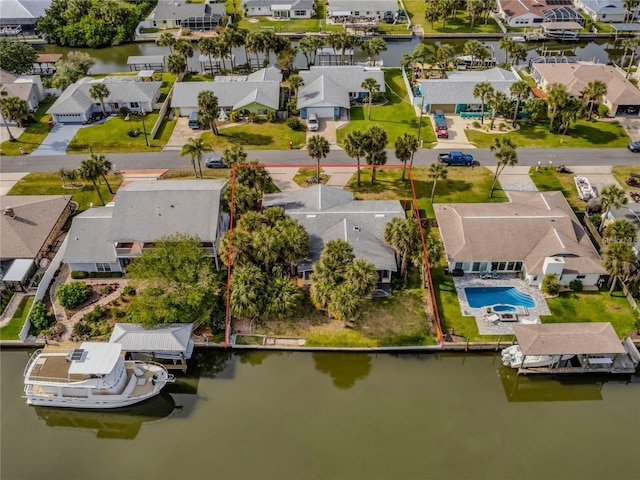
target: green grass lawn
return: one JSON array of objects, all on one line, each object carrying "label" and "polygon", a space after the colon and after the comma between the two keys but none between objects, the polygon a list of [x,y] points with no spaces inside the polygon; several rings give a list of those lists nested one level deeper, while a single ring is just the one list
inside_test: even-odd
[{"label": "green grass lawn", "polygon": [[147,135],[149,146],[146,145],[144,132],[133,138],[128,135],[130,131],[138,129],[142,132],[146,129],[148,135],[158,118],[158,112],[155,111],[144,116],[144,124],[141,116],[131,114],[129,122],[120,116],[111,117],[104,123],[79,129],[67,148],[67,152],[82,153],[88,153],[91,146],[96,153],[134,152],[145,152],[160,151],[167,141],[163,137],[154,139]]},{"label": "green grass lawn", "polygon": [[[91,202],[95,206],[99,206],[100,202],[92,183],[82,180],[76,180],[85,184],[84,188],[78,189],[63,189],[60,177],[55,173],[30,173],[17,182],[10,191],[8,195],[72,195],[74,201],[79,204],[79,212],[88,209]],[[106,185],[100,179],[99,187],[105,202],[110,201],[112,197]],[[116,191],[117,187],[121,180],[121,177],[110,173],[107,178],[113,190]]]},{"label": "green grass lawn", "polygon": [[0,340],[19,340],[18,335],[23,327],[32,304],[34,300],[34,296],[27,296],[22,299],[15,313],[9,323],[3,327],[0,328]]},{"label": "green grass lawn", "polygon": [[[489,198],[489,194],[492,177],[491,171],[484,167],[449,167],[447,179],[437,181],[434,203],[503,202],[507,200],[499,185],[494,192],[493,198]],[[363,169],[361,173],[361,188],[356,187],[356,174],[351,178],[346,188],[354,192],[356,198],[372,200],[387,199],[412,199],[410,182],[400,182],[402,168],[378,168],[376,174],[376,185],[370,185],[370,169]],[[428,167],[413,167],[412,174],[419,208],[427,213],[427,217],[434,218],[434,212],[430,200],[432,182],[428,175]]]},{"label": "green grass lawn", "polygon": [[500,33],[501,31],[496,23],[490,17],[486,26],[483,19],[476,18],[473,30],[470,29],[470,20],[463,8],[459,8],[455,19],[451,20],[447,19],[446,25],[443,29],[441,20],[433,23],[433,30],[430,23],[425,21],[426,2],[423,0],[403,0],[407,12],[413,24],[422,25],[425,33]]},{"label": "green grass lawn", "polygon": [[[517,131],[503,134],[512,138],[519,148],[615,148],[626,147],[629,137],[618,122],[600,122],[581,120],[572,126],[564,137],[558,133],[549,133],[548,123],[523,123]],[[489,148],[492,144],[495,134],[483,133],[475,130],[467,129],[465,132],[467,139],[479,148]]]},{"label": "green grass lawn", "polygon": [[[26,153],[30,153],[39,147],[47,135],[53,127],[48,123],[51,116],[45,113],[51,106],[55,102],[56,98],[52,96],[48,96],[40,105],[33,117],[36,123],[27,126],[23,134],[19,136],[15,142],[5,141],[0,146],[0,154],[5,155],[20,155],[20,147],[22,147]],[[2,128],[7,129],[4,126]]]},{"label": "green grass lawn", "polygon": [[561,191],[573,209],[579,210],[583,210],[587,203],[579,199],[576,187],[574,181],[574,175],[566,173],[557,173],[555,167],[543,166],[536,171],[536,166],[530,169],[529,175],[533,182],[540,191]]},{"label": "green grass lawn", "polygon": [[[337,131],[337,139],[340,144],[348,132],[356,130],[364,131],[371,125],[376,125],[386,129],[388,138],[388,147],[392,148],[397,137],[406,132],[418,136],[419,119],[416,115],[414,107],[410,103],[409,96],[406,90],[400,69],[384,69],[387,104],[379,106],[372,106],[371,113],[371,120],[367,120],[368,110],[368,105],[350,108],[350,122]],[[428,147],[437,140],[428,116],[423,116],[421,134],[423,145]]]},{"label": "green grass lawn", "polygon": [[562,293],[558,297],[546,299],[551,312],[552,316],[542,316],[540,320],[544,323],[579,322],[611,322],[619,338],[627,335],[633,330],[634,316],[630,306],[621,291],[615,291],[611,297],[607,291],[599,292],[584,292],[578,293],[570,292]]},{"label": "green grass lawn", "polygon": [[[311,177],[315,177],[317,173],[317,168],[300,168],[295,175],[292,180],[297,184],[301,186]],[[325,174],[323,169],[321,167],[320,172],[321,183],[325,183],[328,181],[329,177]]]},{"label": "green grass lawn", "polygon": [[222,150],[233,144],[240,145],[249,150],[282,150],[289,149],[289,141],[293,140],[294,148],[299,149],[303,147],[306,142],[306,131],[293,131],[282,121],[278,121],[273,123],[265,122],[250,123],[219,129],[220,135],[216,137],[209,131],[203,134],[202,137],[214,150]]},{"label": "green grass lawn", "polygon": [[[189,166],[190,168],[172,169],[166,172],[162,177],[162,179],[187,179],[191,180],[194,179],[194,175],[193,168]],[[205,168],[203,163],[202,170],[203,178],[210,179],[226,179],[231,177],[231,169],[213,169]],[[183,157],[186,165],[189,165],[189,157]]]},{"label": "green grass lawn", "polygon": [[202,82],[213,81],[215,77],[212,75],[190,74],[188,74],[183,78],[183,82]]},{"label": "green grass lawn", "polygon": [[[265,28],[273,29],[275,33],[286,32],[300,32],[343,31],[344,27],[340,24],[334,25],[327,25],[325,18],[326,12],[326,8],[323,1],[316,1],[315,4],[316,15],[310,19],[301,19],[273,20],[267,17],[242,17],[243,12],[240,6],[240,2],[236,2],[236,23],[238,27],[246,29],[250,31],[256,31]],[[226,0],[227,12],[233,12],[233,0]]]},{"label": "green grass lawn", "polygon": [[616,166],[612,168],[612,173],[622,188],[635,191],[640,190],[638,187],[632,187],[626,184],[626,180],[629,178],[631,173],[640,174],[640,158],[638,158],[638,166]]}]

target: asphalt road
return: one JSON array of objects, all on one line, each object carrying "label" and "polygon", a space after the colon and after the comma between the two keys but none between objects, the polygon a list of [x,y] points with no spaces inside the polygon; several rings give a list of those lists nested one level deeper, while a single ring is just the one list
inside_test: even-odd
[{"label": "asphalt road", "polygon": [[[640,154],[634,154],[625,148],[605,149],[595,148],[591,149],[518,149],[519,165],[531,166],[548,164],[574,166],[623,165],[640,166]],[[88,155],[35,156],[30,155],[18,156],[0,156],[0,172],[37,172],[56,171],[62,168],[77,168]],[[178,151],[168,151],[166,152],[140,153],[122,153],[106,154],[107,158],[119,169],[182,168],[189,168],[189,157],[180,157]],[[264,164],[275,165],[306,165],[314,163],[305,150],[249,150],[248,159],[256,159]],[[446,152],[441,149],[424,149],[416,153],[414,160],[414,166],[426,166],[436,161],[438,153]],[[321,165],[354,165],[355,161],[351,159],[341,150],[332,150],[327,158],[322,161]],[[473,149],[464,151],[473,155],[480,165],[495,165],[496,159],[489,149]],[[388,164],[398,163],[392,150],[387,151]]]}]

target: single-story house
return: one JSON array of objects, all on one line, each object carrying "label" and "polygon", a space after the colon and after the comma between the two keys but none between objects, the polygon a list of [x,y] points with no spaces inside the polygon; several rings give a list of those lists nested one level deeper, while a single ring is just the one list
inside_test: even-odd
[{"label": "single-story house", "polygon": [[561,21],[567,21],[578,22],[584,25],[584,19],[576,9],[572,7],[572,0],[498,0],[498,14],[510,27],[525,27],[538,26],[544,22]]},{"label": "single-story house", "polygon": [[566,86],[570,95],[577,97],[582,97],[582,93],[587,84],[595,80],[602,80],[607,86],[607,92],[603,99],[603,103],[609,108],[609,116],[613,117],[625,114],[629,111],[633,116],[637,116],[640,111],[640,91],[613,66],[586,62],[577,62],[575,63],[550,63],[546,64],[540,63],[532,63],[532,75],[537,84],[543,91],[547,91],[550,85],[554,83],[560,83]]},{"label": "single-story house", "polygon": [[109,94],[104,100],[105,109],[107,113],[116,113],[122,107],[126,107],[135,112],[143,111],[147,113],[153,111],[154,105],[160,97],[162,82],[150,81],[138,81],[137,77],[119,76],[113,76],[97,80],[87,77],[81,79],[67,88],[47,111],[56,123],[86,123],[94,113],[102,112],[102,107],[99,99],[91,99],[90,90],[92,84],[102,82],[108,87]]},{"label": "single-story house", "polygon": [[473,94],[474,89],[479,82],[489,82],[494,90],[503,92],[510,98],[510,87],[521,78],[514,72],[497,67],[486,70],[470,71],[456,71],[446,72],[446,78],[432,78],[413,80],[414,87],[412,92],[414,105],[419,106],[423,104],[426,112],[439,109],[446,113],[481,112],[481,100]]},{"label": "single-story house", "polygon": [[214,80],[209,82],[179,82],[175,84],[171,103],[171,107],[180,111],[179,115],[185,117],[198,110],[197,101],[198,94],[203,91],[211,91],[218,97],[218,106],[226,112],[237,111],[248,113],[255,113],[262,117],[270,111],[275,112],[279,107],[281,74],[280,70],[274,67],[269,67],[248,75],[216,76]]},{"label": "single-story house", "polygon": [[379,274],[379,287],[389,286],[392,272],[397,272],[397,265],[393,248],[384,241],[384,231],[388,222],[395,218],[405,218],[405,213],[399,201],[381,200],[370,201],[354,200],[354,194],[339,188],[322,185],[316,185],[305,189],[264,195],[262,204],[263,208],[282,207],[287,214],[298,221],[305,228],[310,238],[309,256],[297,265],[298,276],[303,284],[309,284],[314,262],[318,261],[326,242],[339,239],[345,240],[353,247],[356,258],[363,258],[374,264]]},{"label": "single-story house", "polygon": [[381,92],[385,92],[386,88],[383,71],[377,67],[370,67],[351,65],[343,66],[313,66],[308,70],[301,70],[299,74],[305,83],[298,91],[297,107],[303,119],[307,118],[309,113],[314,113],[320,118],[337,118],[350,109],[351,101],[363,99],[369,95],[369,91],[362,89],[362,84],[366,78],[373,78],[378,84]]},{"label": "single-story house", "polygon": [[6,35],[10,35],[15,34],[35,31],[37,22],[39,18],[45,15],[45,11],[51,6],[51,0],[0,0],[0,31]]},{"label": "single-story house", "polygon": [[[45,99],[46,95],[41,79],[39,75],[17,75],[0,69],[0,96],[7,97],[16,97],[26,101],[29,111],[34,112],[36,111],[41,101]],[[0,124],[5,125],[5,120],[0,112]]]},{"label": "single-story house", "polygon": [[640,204],[630,202],[619,208],[611,208],[608,214],[607,220],[613,221],[620,220],[627,220],[636,227],[638,233],[632,245],[636,254],[640,259]]},{"label": "single-story house", "polygon": [[200,3],[191,3],[186,0],[159,0],[155,9],[150,13],[145,22],[148,27],[163,29],[186,28],[193,30],[213,30],[223,24],[223,19],[226,15],[226,8],[224,3],[212,3],[208,2]]},{"label": "single-story house", "polygon": [[466,273],[503,272],[513,273],[522,272],[525,281],[532,286],[541,286],[545,274],[557,275],[561,286],[565,286],[574,280],[579,280],[586,286],[597,286],[606,272],[597,251],[561,192],[529,192],[509,191],[510,203],[496,203],[434,204],[434,210],[446,252],[447,263],[451,270],[458,269]]},{"label": "single-story house", "polygon": [[221,210],[221,199],[226,184],[226,180],[139,180],[120,188],[114,202],[104,207],[92,208],[74,218],[69,234],[69,238],[63,261],[69,265],[72,271],[100,272],[107,271],[123,271],[131,260],[153,245],[160,238],[180,233],[199,237],[207,255],[213,258],[218,268],[217,245],[223,233],[228,229],[229,216]]},{"label": "single-story house", "polygon": [[313,0],[293,0],[289,2],[284,2],[281,0],[244,0],[241,5],[244,12],[244,16],[248,17],[255,16],[269,16],[280,19],[287,19],[312,18],[315,13]]},{"label": "single-story house", "polygon": [[3,212],[0,216],[0,275],[3,281],[23,285],[39,265],[42,259],[48,257],[48,253],[53,253],[61,243],[60,236],[63,226],[73,211],[70,195],[42,195],[6,196],[2,195],[0,199],[0,208]]},{"label": "single-story house", "polygon": [[[624,5],[623,0],[574,0],[575,7],[579,9],[589,16],[593,21],[607,23],[615,23],[626,22],[628,13]],[[638,9],[637,5],[635,12],[637,13]]]},{"label": "single-story house", "polygon": [[397,0],[329,0],[327,8],[327,18],[337,22],[355,22],[363,20],[380,21],[386,18],[393,18],[397,12],[399,7]]}]

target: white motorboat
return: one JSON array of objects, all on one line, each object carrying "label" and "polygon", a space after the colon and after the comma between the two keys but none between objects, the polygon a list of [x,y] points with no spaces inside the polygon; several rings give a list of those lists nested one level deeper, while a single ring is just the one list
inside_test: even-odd
[{"label": "white motorboat", "polygon": [[579,198],[584,201],[588,201],[588,200],[597,196],[594,190],[589,181],[586,177],[582,176],[575,176],[574,180],[578,193]]},{"label": "white motorboat", "polygon": [[29,360],[24,372],[25,392],[28,404],[43,406],[96,409],[118,408],[135,404],[157,395],[167,383],[174,381],[174,377],[168,373],[164,366],[153,362],[125,361],[120,343],[83,342],[80,346],[74,345],[49,346],[36,351]]},{"label": "white motorboat", "polygon": [[502,352],[502,359],[503,365],[515,368],[519,368],[523,367],[527,368],[532,367],[536,367],[549,366],[553,364],[558,360],[558,356],[538,355],[524,356],[520,350],[520,346],[516,344],[504,349]]}]

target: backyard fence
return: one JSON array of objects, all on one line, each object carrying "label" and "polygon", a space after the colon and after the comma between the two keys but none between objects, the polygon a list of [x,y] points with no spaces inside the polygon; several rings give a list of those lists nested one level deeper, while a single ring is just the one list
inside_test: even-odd
[{"label": "backyard fence", "polygon": [[171,101],[173,90],[173,86],[172,86],[159,111],[158,119],[156,121],[152,129],[150,134],[151,138],[155,138],[156,135],[160,127],[169,108]]}]

